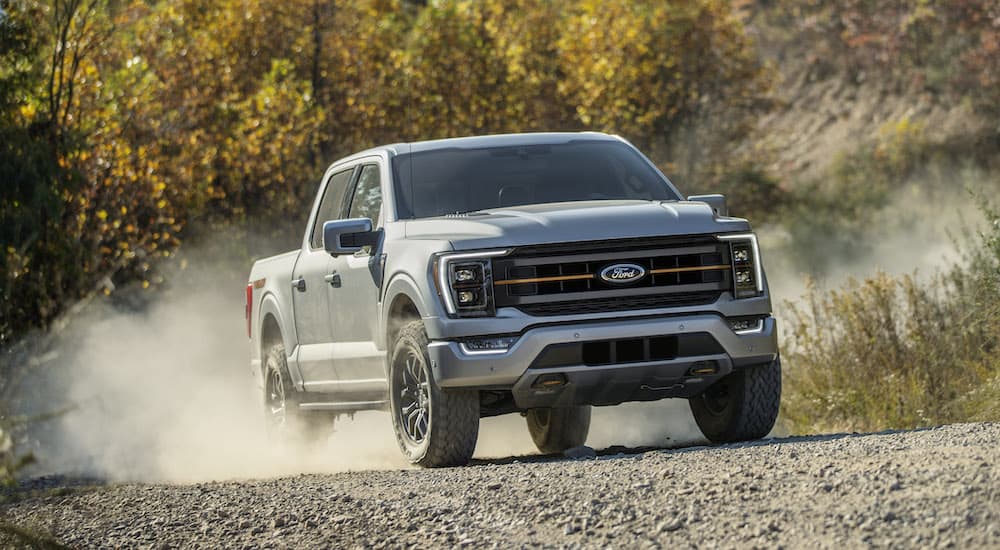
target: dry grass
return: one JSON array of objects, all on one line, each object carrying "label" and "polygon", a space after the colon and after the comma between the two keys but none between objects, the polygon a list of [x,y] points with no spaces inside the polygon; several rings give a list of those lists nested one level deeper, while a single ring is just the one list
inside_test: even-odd
[{"label": "dry grass", "polygon": [[1000,360],[996,356],[1000,325],[1000,230],[994,225],[992,232],[984,235],[962,265],[924,281],[912,276],[894,277],[881,273],[861,281],[851,280],[841,289],[825,291],[811,285],[803,304],[788,304],[790,329],[785,341],[786,387],[783,409],[784,417],[794,432],[818,432],[836,430],[875,430],[913,427],[960,421],[1000,419]]}]

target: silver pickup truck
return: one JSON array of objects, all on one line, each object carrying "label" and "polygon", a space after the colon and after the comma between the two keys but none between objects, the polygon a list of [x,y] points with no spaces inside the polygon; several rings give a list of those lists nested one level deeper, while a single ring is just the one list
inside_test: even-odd
[{"label": "silver pickup truck", "polygon": [[781,377],[774,318],[757,240],[746,220],[730,217],[720,194],[685,198],[640,151],[619,137],[596,133],[540,133],[461,138],[390,145],[367,150],[335,162],[323,176],[300,249],[255,262],[245,291],[252,374],[260,387],[268,427],[281,434],[309,434],[330,426],[333,415],[376,409],[388,410],[402,452],[414,463],[429,467],[467,464],[475,449],[480,417],[521,412],[538,450],[553,454],[586,442],[592,406],[685,397],[702,432],[713,443],[761,438],[771,430],[779,409]]}]

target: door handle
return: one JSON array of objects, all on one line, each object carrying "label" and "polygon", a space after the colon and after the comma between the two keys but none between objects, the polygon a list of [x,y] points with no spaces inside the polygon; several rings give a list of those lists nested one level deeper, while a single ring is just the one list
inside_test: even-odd
[{"label": "door handle", "polygon": [[342,283],[341,277],[338,273],[334,272],[324,276],[324,280],[332,286],[336,288],[340,288]]},{"label": "door handle", "polygon": [[304,278],[300,277],[300,278],[296,279],[291,282],[292,287],[296,290],[300,292],[306,292],[306,283]]}]

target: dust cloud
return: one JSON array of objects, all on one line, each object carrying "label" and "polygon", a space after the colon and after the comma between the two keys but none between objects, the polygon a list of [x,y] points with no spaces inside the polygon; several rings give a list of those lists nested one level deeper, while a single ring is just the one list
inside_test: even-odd
[{"label": "dust cloud", "polygon": [[[31,433],[31,447],[38,462],[28,475],[52,473],[93,476],[116,481],[188,482],[280,476],[302,473],[409,468],[398,449],[387,412],[368,412],[338,417],[327,440],[296,447],[276,444],[265,435],[260,393],[251,376],[243,310],[246,260],[220,257],[214,245],[203,250],[184,254],[185,259],[173,261],[164,286],[154,291],[133,287],[117,289],[110,298],[97,299],[67,322],[42,363],[22,384],[20,412],[29,415],[65,411],[49,421],[37,423]],[[686,402],[666,402],[595,408],[589,444],[598,448],[614,445],[669,445],[697,436]],[[523,418],[516,414],[482,420],[476,458],[497,458],[537,454]]]},{"label": "dust cloud", "polygon": [[[586,444],[596,449],[602,449],[614,446],[637,447],[671,447],[704,441],[695,423],[686,400],[670,399],[653,402],[628,403],[611,407],[593,407],[591,426]],[[479,440],[475,456],[482,458],[496,458],[534,454],[538,453],[528,433],[525,419],[517,414],[481,419]]]},{"label": "dust cloud", "polygon": [[154,295],[153,302],[134,308],[104,302],[74,320],[58,342],[56,358],[48,364],[40,381],[43,406],[53,409],[71,408],[38,431],[35,452],[41,468],[55,472],[87,474],[109,479],[179,482],[406,466],[399,454],[385,414],[358,414],[353,421],[337,422],[328,440],[308,447],[294,448],[274,444],[264,433],[260,394],[252,381],[243,314],[243,282],[237,277],[201,269],[194,265],[172,277],[171,287]]},{"label": "dust cloud", "polygon": [[[820,288],[837,288],[852,278],[861,279],[882,272],[892,275],[916,275],[918,279],[935,275],[963,261],[964,243],[974,241],[966,238],[982,227],[986,219],[981,197],[991,197],[986,192],[995,185],[996,175],[979,170],[956,168],[945,173],[923,174],[901,183],[890,201],[861,232],[855,253],[847,257],[832,251],[828,266],[820,270],[802,263],[795,253],[796,241],[803,240],[803,236],[791,234],[783,227],[767,226],[758,229],[774,307],[780,320],[784,302],[799,302],[807,290],[806,280],[811,276]],[[824,236],[806,236],[804,240],[822,249]]]}]

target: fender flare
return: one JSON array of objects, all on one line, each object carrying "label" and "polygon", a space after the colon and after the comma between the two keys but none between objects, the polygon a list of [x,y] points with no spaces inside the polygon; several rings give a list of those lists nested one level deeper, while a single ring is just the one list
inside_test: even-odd
[{"label": "fender flare", "polygon": [[404,272],[398,272],[392,276],[386,288],[382,305],[379,327],[379,337],[383,348],[387,348],[388,344],[386,337],[388,333],[390,312],[393,304],[399,296],[405,296],[414,304],[421,318],[429,317],[430,313],[416,282],[410,275]]},{"label": "fender flare", "polygon": [[267,291],[261,299],[260,308],[258,333],[261,344],[263,339],[263,321],[268,314],[272,315],[275,319],[279,327],[286,356],[291,357],[295,347],[296,343],[291,334],[292,330],[289,330],[275,295],[273,292]]}]

